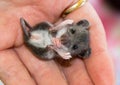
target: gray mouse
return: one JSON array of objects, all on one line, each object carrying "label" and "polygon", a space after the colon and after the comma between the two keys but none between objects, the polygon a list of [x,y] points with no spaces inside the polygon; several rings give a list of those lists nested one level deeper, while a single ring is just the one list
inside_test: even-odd
[{"label": "gray mouse", "polygon": [[60,57],[66,60],[72,58],[72,56],[77,56],[81,58],[84,58],[89,56],[91,52],[91,50],[89,44],[90,43],[89,36],[89,26],[90,26],[88,21],[86,20],[82,20],[77,23],[74,23],[73,20],[66,20],[61,23],[58,25],[54,25],[49,22],[42,22],[32,27],[22,18],[20,19],[20,23],[22,27],[24,39],[24,41],[27,47],[39,58],[43,59],[48,60],[58,57]]}]

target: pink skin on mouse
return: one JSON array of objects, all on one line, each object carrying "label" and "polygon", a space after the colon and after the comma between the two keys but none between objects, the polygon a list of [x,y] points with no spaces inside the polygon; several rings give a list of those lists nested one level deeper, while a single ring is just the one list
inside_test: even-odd
[{"label": "pink skin on mouse", "polygon": [[69,59],[73,57],[71,56],[70,53],[66,47],[62,45],[61,41],[61,37],[65,32],[66,34],[67,28],[68,30],[67,25],[69,25],[73,24],[73,20],[66,20],[64,21],[55,27],[53,27],[51,31],[53,30],[57,30],[57,34],[55,38],[54,36],[52,39],[53,45],[52,49],[53,49],[64,59]]},{"label": "pink skin on mouse", "polygon": [[56,45],[58,47],[59,47],[63,44],[61,44],[61,39],[60,39],[63,34],[67,31],[67,25],[69,25],[73,24],[74,21],[69,19],[67,20],[66,20],[59,24],[54,27],[50,28],[50,32],[51,31],[57,30],[58,31],[56,37],[55,36],[52,40],[55,46]]}]

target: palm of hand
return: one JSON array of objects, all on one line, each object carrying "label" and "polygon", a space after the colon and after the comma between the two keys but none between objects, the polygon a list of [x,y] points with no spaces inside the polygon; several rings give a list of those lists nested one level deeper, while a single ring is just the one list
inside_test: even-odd
[{"label": "palm of hand", "polygon": [[[95,36],[98,36],[92,39],[91,40],[91,45],[93,50],[93,54],[92,54],[90,59],[83,61],[79,59],[72,61],[72,66],[66,68],[59,66],[53,61],[45,61],[39,60],[31,54],[27,48],[23,45],[22,36],[22,30],[20,29],[19,20],[20,17],[25,17],[30,23],[32,25],[42,21],[47,21],[54,22],[59,19],[62,12],[72,1],[68,3],[69,2],[63,2],[62,0],[56,1],[58,0],[53,0],[51,3],[51,0],[47,0],[47,2],[44,1],[46,0],[38,0],[40,1],[35,0],[23,1],[25,0],[17,2],[18,1],[0,1],[2,4],[0,4],[1,8],[0,9],[1,15],[0,13],[1,18],[0,23],[0,42],[1,40],[0,49],[0,75],[1,79],[5,82],[6,85],[15,85],[13,84],[22,85],[35,85],[36,83],[39,85],[50,85],[48,84],[55,85],[67,85],[68,83],[71,85],[93,85],[93,82],[98,85],[110,85],[109,82],[102,82],[98,83],[98,81],[106,79],[106,81],[114,81],[112,71],[111,62],[106,51],[106,47],[103,28],[101,24],[97,26],[95,24],[100,22],[98,18],[94,20],[91,19],[93,18],[88,18],[93,16],[94,14],[97,18],[97,16],[94,11],[88,16],[85,16],[86,12],[87,11],[84,12],[83,10],[87,9],[90,7],[91,10],[93,10],[92,8],[88,3],[86,7],[79,9],[84,13],[79,16],[79,11],[77,11],[72,14],[72,13],[67,17],[65,18],[70,18],[76,21],[80,20],[82,16],[83,17],[87,19],[96,26],[92,27],[94,30],[91,30],[91,38],[93,35],[94,37],[96,32],[101,32]],[[102,69],[104,69],[101,65],[101,64],[105,66],[107,70],[104,70],[100,76],[99,73]],[[99,60],[102,59],[98,57],[103,57],[104,60]],[[95,65],[97,61],[98,66],[95,66]],[[100,37],[101,41],[97,39]],[[99,44],[95,46],[96,42]],[[64,74],[66,78],[64,78],[63,74],[64,72]],[[103,46],[99,45],[100,42]],[[90,67],[94,66],[94,69]],[[106,75],[110,75],[107,78]],[[2,6],[3,3],[6,5]],[[102,29],[97,29],[97,28],[101,28]],[[95,39],[96,41],[95,43],[94,41]],[[103,36],[100,35],[102,34]],[[95,48],[97,47],[98,49]],[[98,56],[96,57],[93,56]],[[95,77],[98,76],[97,78]],[[67,80],[68,82],[65,81]]]}]

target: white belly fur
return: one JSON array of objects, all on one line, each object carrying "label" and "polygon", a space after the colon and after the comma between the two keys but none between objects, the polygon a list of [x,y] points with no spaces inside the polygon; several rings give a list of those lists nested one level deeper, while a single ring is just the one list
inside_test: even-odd
[{"label": "white belly fur", "polygon": [[37,38],[33,38],[28,41],[33,45],[37,47],[41,47],[44,48],[49,45],[52,45],[52,40],[51,42],[52,37],[53,36],[49,35],[48,31],[42,30],[36,30],[38,31],[34,31],[30,34],[34,37],[38,37]]}]

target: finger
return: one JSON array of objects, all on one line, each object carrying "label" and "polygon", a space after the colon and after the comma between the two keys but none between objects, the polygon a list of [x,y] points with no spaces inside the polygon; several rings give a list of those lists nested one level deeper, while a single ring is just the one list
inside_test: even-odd
[{"label": "finger", "polygon": [[62,68],[66,77],[69,84],[70,85],[93,85],[93,83],[90,78],[87,72],[83,61],[79,59],[76,59],[71,62],[71,66],[67,67],[64,67]]},{"label": "finger", "polygon": [[98,17],[98,16],[92,7],[89,3],[86,3],[84,6],[77,10],[67,16],[67,18],[70,18],[76,21],[76,22],[82,19],[87,19],[90,23],[91,24],[90,31],[90,42],[91,40],[90,44],[92,51],[92,53],[89,59],[86,59],[85,62],[88,72],[92,79],[95,84],[96,85],[114,85],[114,78],[113,67],[111,59],[108,54],[107,49],[107,47],[106,42],[104,29],[100,20]]},{"label": "finger", "polygon": [[0,78],[4,83],[6,85],[36,85],[34,81],[31,77],[28,72],[23,65],[19,60],[17,57],[17,56],[13,50],[7,50],[3,51],[0,51]]},{"label": "finger", "polygon": [[41,60],[37,58],[34,56],[33,55],[27,48],[23,46],[24,47],[16,48],[16,50],[20,56],[21,59],[28,69],[33,77],[36,81],[38,85],[67,85],[67,83],[63,75],[60,71],[57,66],[53,60],[49,61],[47,61]]}]

